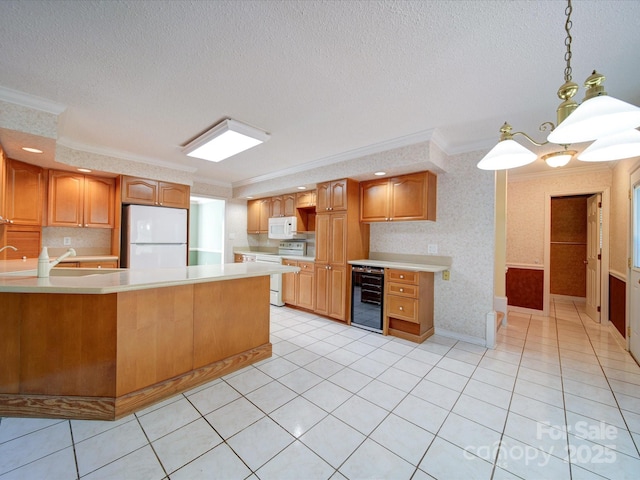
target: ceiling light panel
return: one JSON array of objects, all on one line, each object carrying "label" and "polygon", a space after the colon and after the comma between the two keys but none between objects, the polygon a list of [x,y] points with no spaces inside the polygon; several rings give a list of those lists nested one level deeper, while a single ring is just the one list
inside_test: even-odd
[{"label": "ceiling light panel", "polygon": [[183,152],[189,156],[214,162],[218,162],[256,146],[266,141],[270,138],[269,134],[263,131],[237,121],[230,119],[226,119],[192,141],[183,148]]}]

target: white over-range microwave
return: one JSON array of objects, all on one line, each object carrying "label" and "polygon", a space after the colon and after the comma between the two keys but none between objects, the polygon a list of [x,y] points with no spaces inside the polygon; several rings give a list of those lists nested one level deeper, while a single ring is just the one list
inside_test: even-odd
[{"label": "white over-range microwave", "polygon": [[297,219],[294,215],[289,217],[279,217],[269,218],[268,225],[268,238],[273,239],[292,239],[297,238]]}]

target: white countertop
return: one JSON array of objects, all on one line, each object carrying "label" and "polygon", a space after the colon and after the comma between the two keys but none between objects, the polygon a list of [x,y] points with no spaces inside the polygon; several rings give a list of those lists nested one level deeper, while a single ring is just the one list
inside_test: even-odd
[{"label": "white countertop", "polygon": [[[47,278],[37,278],[35,266],[31,269],[25,268],[31,261],[15,260],[0,263],[21,262],[13,265],[14,269],[10,271],[11,265],[0,265],[0,272],[12,272],[10,273],[0,273],[0,292],[37,293],[65,293],[104,294],[145,289],[229,280],[274,274],[297,272],[300,268],[268,263],[235,263],[219,265],[204,265],[175,268],[138,270],[124,269],[79,269],[65,268]],[[87,275],[79,276],[80,272]]]},{"label": "white countertop", "polygon": [[349,264],[354,265],[359,265],[383,268],[391,268],[411,271],[434,272],[440,272],[448,270],[451,266],[430,264],[409,263],[394,261],[375,260],[367,259],[356,260],[348,261]]}]

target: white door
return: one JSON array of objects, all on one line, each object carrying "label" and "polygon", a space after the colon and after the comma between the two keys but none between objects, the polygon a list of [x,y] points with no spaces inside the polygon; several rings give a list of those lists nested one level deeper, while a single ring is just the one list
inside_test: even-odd
[{"label": "white door", "polygon": [[632,260],[629,275],[630,287],[628,290],[630,298],[629,305],[629,317],[628,324],[630,328],[629,348],[631,353],[636,360],[640,361],[640,170],[636,170],[631,179],[632,191],[631,222],[632,235],[631,256]]},{"label": "white door", "polygon": [[601,218],[601,194],[596,194],[589,197],[587,201],[587,257],[586,262],[587,266],[586,279],[586,313],[596,322],[600,323],[600,299],[601,295],[600,291],[601,263],[601,228],[600,224]]}]

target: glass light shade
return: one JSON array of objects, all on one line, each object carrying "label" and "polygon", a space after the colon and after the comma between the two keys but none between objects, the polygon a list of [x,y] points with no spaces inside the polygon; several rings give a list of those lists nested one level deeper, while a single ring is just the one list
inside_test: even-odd
[{"label": "glass light shade", "polygon": [[594,142],[578,156],[578,160],[590,162],[608,161],[640,156],[640,130],[632,129],[620,133],[600,138]]},{"label": "glass light shade", "polygon": [[218,162],[251,148],[269,139],[270,135],[267,133],[231,119],[225,120],[191,142],[183,148],[183,152],[189,156],[215,162]]},{"label": "glass light shade", "polygon": [[594,140],[598,138],[627,130],[633,129],[640,126],[640,108],[630,104],[606,95],[602,95],[586,100],[548,135],[547,140],[552,143],[564,145]]},{"label": "glass light shade", "polygon": [[555,168],[564,166],[568,164],[571,158],[575,152],[571,153],[565,152],[558,152],[543,156],[544,161],[546,162],[548,166]]},{"label": "glass light shade", "polygon": [[533,162],[537,159],[537,155],[532,152],[513,140],[510,139],[506,140],[502,140],[477,164],[477,168],[485,170],[500,170],[519,167]]}]

